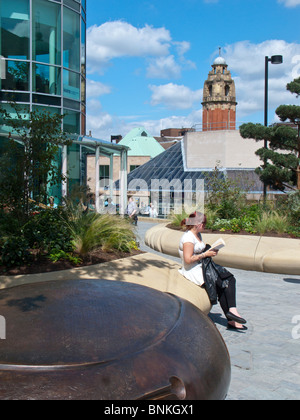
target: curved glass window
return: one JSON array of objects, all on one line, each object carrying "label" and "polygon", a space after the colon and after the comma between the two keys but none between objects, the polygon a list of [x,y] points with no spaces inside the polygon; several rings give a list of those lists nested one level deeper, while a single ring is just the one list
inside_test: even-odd
[{"label": "curved glass window", "polygon": [[64,0],[64,4],[75,10],[79,12],[80,10],[80,4],[77,4],[79,3],[73,0]]},{"label": "curved glass window", "polygon": [[29,40],[30,36],[29,13],[29,0],[20,0],[8,1],[10,0],[2,1],[0,3],[0,15],[1,17],[0,22],[1,26],[0,53],[3,56],[7,58],[29,59]]},{"label": "curved glass window", "polygon": [[[47,106],[47,111],[51,116],[55,114],[61,115],[61,111],[60,108],[48,107]],[[36,105],[33,105],[33,111],[38,111],[36,112],[44,113],[45,111],[45,107]]]},{"label": "curved glass window", "polygon": [[5,64],[6,64],[6,78],[1,80],[1,90],[5,90],[29,91],[29,63],[27,62],[15,61],[11,61],[7,60]]},{"label": "curved glass window", "polygon": [[80,101],[80,74],[75,73],[64,69],[63,74],[63,96],[67,98],[75,100]]},{"label": "curved glass window", "polygon": [[63,66],[72,70],[80,72],[80,15],[64,6],[63,27]]},{"label": "curved glass window", "polygon": [[63,123],[64,131],[72,134],[81,132],[80,131],[80,112],[77,112],[68,110],[64,110],[65,118],[64,116]]},{"label": "curved glass window", "polygon": [[82,32],[81,39],[81,72],[85,77],[86,73],[86,25],[82,18],[82,22],[81,31]]},{"label": "curved glass window", "polygon": [[45,2],[44,0],[33,0],[33,60],[45,63],[60,65],[61,63],[61,15],[60,11],[61,7],[57,4],[49,2]]},{"label": "curved glass window", "polygon": [[85,134],[86,124],[85,120],[86,90],[86,25],[85,16],[86,0],[0,0],[0,56],[4,57],[1,61],[0,98],[1,105],[10,102],[25,104],[31,109],[37,106],[54,108],[66,113],[65,128],[68,132],[81,134]]},{"label": "curved glass window", "polygon": [[[30,109],[28,105],[23,105],[19,104],[13,105],[15,106],[8,104],[1,104],[1,107],[7,111],[10,115],[12,119],[16,120],[18,125],[21,127],[23,126],[22,121],[23,120],[29,120],[29,115]],[[0,128],[2,133],[7,133],[12,132],[14,135],[14,131],[11,126],[7,124],[9,122],[4,120],[4,119],[1,113],[0,116]]]},{"label": "curved glass window", "polygon": [[34,73],[33,82],[33,91],[36,92],[57,95],[61,95],[61,72],[59,68],[52,66],[43,65],[37,64],[33,64],[33,75]]}]

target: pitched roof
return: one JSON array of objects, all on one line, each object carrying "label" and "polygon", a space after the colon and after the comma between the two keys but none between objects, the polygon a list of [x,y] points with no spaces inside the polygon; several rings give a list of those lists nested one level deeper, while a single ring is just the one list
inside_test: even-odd
[{"label": "pitched roof", "polygon": [[129,147],[128,156],[149,156],[153,158],[157,156],[161,153],[164,152],[164,148],[149,134],[145,128],[141,127],[137,127],[130,131],[118,144]]},{"label": "pitched roof", "polygon": [[[175,185],[174,191],[177,185],[183,186],[186,192],[191,191],[195,192],[199,186],[197,184],[200,180],[209,181],[209,178],[213,176],[213,167],[211,171],[198,170],[190,171],[184,169],[182,150],[182,140],[166,150],[161,154],[128,174],[128,184],[137,180],[144,180],[142,191],[146,185],[149,192],[154,187],[153,180],[157,180],[161,181],[165,180],[170,183],[175,180],[179,181]],[[252,170],[229,169],[229,170],[219,172],[219,176],[222,180],[226,176],[236,182],[241,189],[248,190],[249,193],[261,193],[263,190],[263,185],[256,173]],[[119,181],[115,183],[116,189],[119,189]],[[165,187],[170,188],[167,182]],[[185,185],[185,180],[190,181]]]}]

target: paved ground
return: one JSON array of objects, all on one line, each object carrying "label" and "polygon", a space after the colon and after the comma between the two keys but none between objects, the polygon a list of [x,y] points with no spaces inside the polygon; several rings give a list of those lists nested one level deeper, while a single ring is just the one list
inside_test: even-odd
[{"label": "paved ground", "polygon": [[[231,357],[232,369],[232,380],[227,400],[300,400],[300,276],[270,274],[230,269],[237,279],[237,288],[238,308],[242,316],[248,320],[248,331],[244,333],[226,330],[227,324],[219,305],[213,307],[210,317],[222,335],[227,345]],[[145,245],[143,240],[145,232],[155,224],[140,221],[137,227],[141,249],[148,252],[157,253]],[[168,259],[180,260],[166,255]]]}]

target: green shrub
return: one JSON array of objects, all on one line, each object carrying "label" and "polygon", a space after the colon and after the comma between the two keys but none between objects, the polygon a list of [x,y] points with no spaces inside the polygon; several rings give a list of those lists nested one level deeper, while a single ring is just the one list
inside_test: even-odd
[{"label": "green shrub", "polygon": [[171,221],[171,224],[176,227],[180,227],[181,225],[182,220],[186,219],[189,215],[184,211],[180,214],[178,214],[172,213],[169,217]]},{"label": "green shrub", "polygon": [[59,251],[50,253],[49,257],[48,257],[50,261],[55,262],[59,261],[60,260],[65,260],[70,261],[74,266],[79,265],[82,263],[82,259],[78,256],[66,252],[62,250]]},{"label": "green shrub", "polygon": [[24,237],[20,236],[12,236],[3,241],[0,249],[1,255],[1,264],[6,267],[20,266],[25,265],[30,265],[33,260],[33,256],[29,251],[29,247],[28,243]]},{"label": "green shrub", "polygon": [[257,222],[255,227],[258,233],[262,235],[269,231],[273,231],[281,234],[287,232],[289,228],[289,225],[288,216],[280,214],[276,211],[265,211]]},{"label": "green shrub", "polygon": [[300,221],[300,193],[298,190],[298,192],[290,194],[288,200],[287,204],[288,208],[288,212],[292,223],[299,225]]},{"label": "green shrub", "polygon": [[127,220],[117,215],[88,213],[83,213],[76,210],[72,213],[72,209],[69,208],[69,215],[65,222],[73,239],[74,250],[75,249],[77,253],[84,255],[96,248],[101,248],[106,251],[117,250],[126,252],[130,252],[132,248],[136,246],[136,239],[134,231],[134,226]]},{"label": "green shrub", "polygon": [[68,228],[67,227],[65,222],[66,216],[62,209],[48,209],[39,211],[37,214],[32,215],[28,222],[22,227],[22,232],[28,243],[31,248],[39,249],[44,252],[60,251],[61,250],[68,252],[72,251],[72,237]]}]

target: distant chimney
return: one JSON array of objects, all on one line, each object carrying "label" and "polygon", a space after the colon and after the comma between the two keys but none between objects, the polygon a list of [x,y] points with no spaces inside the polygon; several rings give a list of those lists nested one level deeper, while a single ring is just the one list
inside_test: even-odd
[{"label": "distant chimney", "polygon": [[111,138],[111,143],[118,144],[122,139],[123,138],[122,135],[112,135]]}]

